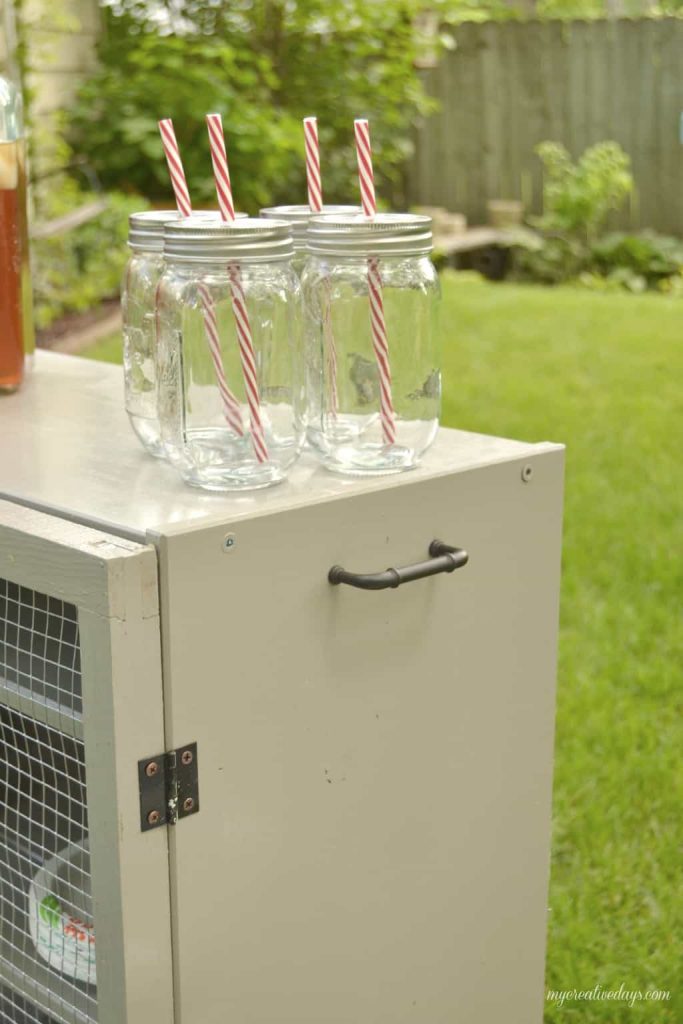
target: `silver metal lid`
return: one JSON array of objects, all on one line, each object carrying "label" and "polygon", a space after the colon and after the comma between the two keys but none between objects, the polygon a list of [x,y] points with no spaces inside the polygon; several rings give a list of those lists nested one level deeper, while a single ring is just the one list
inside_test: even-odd
[{"label": "silver metal lid", "polygon": [[307,239],[309,253],[342,256],[371,256],[386,257],[426,255],[432,251],[432,218],[423,215],[395,213],[379,213],[373,218],[367,218],[361,214],[353,216],[332,216],[324,215],[312,217],[309,222]]},{"label": "silver metal lid", "polygon": [[[131,214],[129,218],[129,229],[128,244],[133,251],[163,252],[163,231],[164,225],[170,222],[178,222],[183,219],[177,210],[150,210]],[[219,211],[215,210],[196,210],[190,217],[221,222]],[[242,219],[247,217],[247,213],[236,213],[236,217]]]},{"label": "silver metal lid", "polygon": [[282,220],[259,218],[246,218],[230,223],[215,220],[191,219],[167,222],[164,226],[164,254],[169,260],[187,262],[199,262],[232,260],[252,263],[290,259],[294,254],[291,225]]},{"label": "silver metal lid", "polygon": [[[307,231],[309,223],[314,214],[307,205],[284,205],[267,208],[263,208],[260,212],[261,217],[281,219],[290,223],[293,233],[294,247],[297,252],[307,251]],[[348,205],[334,205],[330,204],[323,207],[322,215],[355,215],[363,213],[360,208]]]}]

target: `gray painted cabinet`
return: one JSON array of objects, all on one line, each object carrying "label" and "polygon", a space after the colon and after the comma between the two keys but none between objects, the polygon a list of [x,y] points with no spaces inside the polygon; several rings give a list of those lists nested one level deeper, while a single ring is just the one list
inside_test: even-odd
[{"label": "gray painted cabinet", "polygon": [[[5,445],[0,456],[0,848],[0,1018],[20,1024],[225,1024],[454,1024],[541,1024],[549,849],[563,455],[561,449],[444,430],[421,468],[407,475],[362,481],[334,478],[304,456],[287,485],[238,498],[194,493],[138,449],[122,413],[120,370],[44,354],[26,388],[0,408]],[[174,824],[142,829],[139,788],[151,759],[196,742],[198,801]],[[330,585],[326,575],[334,563],[361,574],[422,561],[436,538],[469,552],[466,566],[382,592]],[[55,879],[57,903],[45,903],[45,874]],[[56,950],[48,947],[60,927],[66,936]]]}]

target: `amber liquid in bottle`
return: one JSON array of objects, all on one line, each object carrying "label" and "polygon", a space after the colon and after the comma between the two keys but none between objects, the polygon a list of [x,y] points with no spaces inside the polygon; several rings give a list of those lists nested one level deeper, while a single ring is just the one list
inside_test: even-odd
[{"label": "amber liquid in bottle", "polygon": [[24,328],[22,276],[26,279],[28,256],[26,249],[25,200],[25,167],[23,159],[23,140],[0,143],[0,391],[13,391],[19,387],[23,378],[24,362]]}]

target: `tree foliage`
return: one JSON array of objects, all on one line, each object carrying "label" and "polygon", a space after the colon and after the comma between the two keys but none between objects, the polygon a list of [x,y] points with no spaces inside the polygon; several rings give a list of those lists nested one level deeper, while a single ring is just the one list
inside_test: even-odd
[{"label": "tree foliage", "polygon": [[319,120],[324,195],[327,201],[358,201],[353,140],[353,117],[366,116],[370,119],[380,197],[398,204],[403,201],[403,168],[410,153],[413,120],[430,107],[414,68],[424,42],[414,28],[414,16],[421,5],[417,0],[336,0],[234,0],[228,3],[193,0],[164,0],[153,6],[140,0],[124,0],[107,10],[105,34],[99,49],[99,67],[83,86],[71,120],[71,139],[78,150],[88,155],[105,185],[139,191],[155,200],[169,200],[169,185],[157,129],[158,118],[172,116],[194,202],[205,202],[214,198],[204,114],[216,110],[223,115],[236,203],[249,212],[271,202],[306,202],[301,117],[315,113]]}]

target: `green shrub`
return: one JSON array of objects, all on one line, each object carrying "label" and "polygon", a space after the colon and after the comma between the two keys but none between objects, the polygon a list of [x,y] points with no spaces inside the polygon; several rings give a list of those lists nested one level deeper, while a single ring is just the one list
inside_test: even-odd
[{"label": "green shrub", "polygon": [[592,290],[609,291],[626,290],[637,294],[651,288],[674,296],[683,293],[683,243],[677,239],[649,231],[638,234],[610,233],[588,247],[570,238],[558,236],[538,236],[535,242],[518,242],[515,248],[515,273],[517,278],[550,285],[575,280]]},{"label": "green shrub", "polygon": [[[126,244],[129,214],[148,206],[144,200],[115,193],[105,195],[107,207],[97,218],[69,232],[33,241],[32,260],[36,328],[43,329],[64,314],[84,311],[96,306],[105,299],[118,294],[122,272],[127,258]],[[65,175],[59,180],[41,185],[41,219],[47,220],[55,218],[101,196],[81,190],[75,182]]]},{"label": "green shrub", "polygon": [[560,143],[544,142],[535,148],[544,166],[543,199],[543,215],[537,222],[543,231],[561,234],[589,244],[596,239],[610,213],[619,209],[633,189],[633,180],[630,170],[630,159],[616,142],[605,141],[588,148],[574,165],[566,149]]},{"label": "green shrub", "polygon": [[564,147],[556,143],[544,142],[536,150],[544,165],[544,215],[531,221],[541,233],[534,239],[519,240],[515,247],[515,273],[518,278],[551,285],[574,280],[594,290],[624,290],[640,292],[652,287],[675,294],[683,265],[683,242],[648,231],[637,234],[614,232],[600,236],[609,215],[620,207],[633,188],[629,158],[615,142],[603,142],[587,149],[576,164],[572,163]]},{"label": "green shrub", "polygon": [[543,216],[531,219],[531,223],[541,232],[537,243],[519,246],[516,253],[515,265],[517,277],[549,284],[555,284],[574,279],[591,270],[591,244],[596,240],[610,212],[618,209],[633,188],[629,158],[617,143],[606,141],[588,148],[576,163],[572,162],[566,149],[560,143],[544,142],[535,148],[543,164]]},{"label": "green shrub", "polygon": [[577,279],[576,283],[592,291],[613,292],[627,291],[636,294],[641,294],[647,290],[647,282],[645,278],[624,267],[618,267],[606,275],[599,274],[589,271],[582,272]]},{"label": "green shrub", "polygon": [[585,248],[575,240],[559,236],[539,237],[534,242],[530,241],[518,242],[514,250],[514,265],[515,275],[518,279],[532,281],[543,284],[554,285],[575,278],[584,271],[586,264],[586,255]]},{"label": "green shrub", "polygon": [[215,110],[223,112],[231,171],[239,209],[267,203],[276,182],[286,177],[289,160],[298,143],[298,127],[291,115],[268,107],[268,69],[249,55],[237,55],[235,48],[221,39],[162,37],[144,31],[137,36],[125,36],[126,46],[121,46],[117,36],[101,47],[99,68],[81,89],[80,99],[72,118],[71,138],[77,151],[86,152],[98,175],[108,187],[133,190],[172,206],[171,188],[158,130],[158,118],[172,115],[192,198],[195,204],[216,203],[204,113]]},{"label": "green shrub", "polygon": [[671,297],[683,298],[683,266],[678,272],[670,277],[661,279],[658,283],[657,287],[659,291]]},{"label": "green shrub", "polygon": [[422,5],[416,0],[385,0],[380,4],[351,0],[337,6],[325,0],[273,0],[266,4],[196,4],[183,7],[183,18],[168,23],[173,30],[162,36],[148,11],[151,5],[122,0],[116,14],[106,11],[106,31],[99,47],[99,66],[83,87],[71,120],[71,139],[78,152],[86,153],[106,187],[137,191],[156,201],[169,202],[170,187],[157,127],[159,117],[172,116],[193,200],[197,205],[216,202],[204,115],[217,110],[223,117],[237,207],[251,212],[272,202],[306,202],[302,116],[316,114],[319,119],[324,194],[327,200],[358,201],[358,191],[353,134],[353,117],[367,116],[371,119],[379,197],[402,202],[403,168],[411,147],[413,117],[430,106],[413,65],[421,44],[413,28],[412,13]]},{"label": "green shrub", "polygon": [[628,234],[621,232],[610,233],[591,246],[591,261],[595,270],[603,274],[608,274],[616,268],[627,270],[640,277],[651,287],[656,287],[661,280],[677,274],[683,269],[683,243],[676,238],[660,235],[650,231],[646,231],[638,234]]}]

